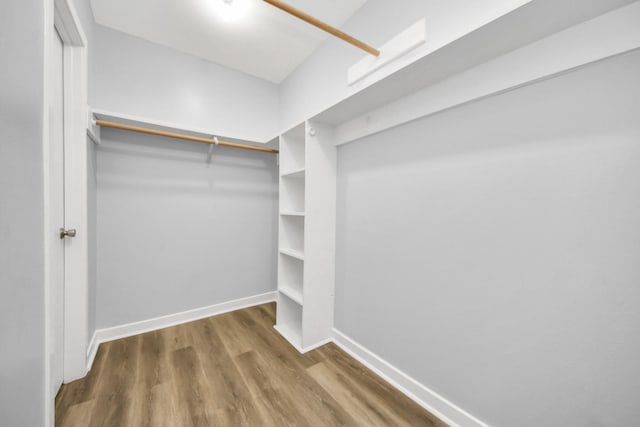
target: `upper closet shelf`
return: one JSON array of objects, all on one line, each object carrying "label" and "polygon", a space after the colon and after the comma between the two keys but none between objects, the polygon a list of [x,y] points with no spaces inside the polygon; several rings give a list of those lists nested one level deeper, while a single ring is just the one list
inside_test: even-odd
[{"label": "upper closet shelf", "polygon": [[304,217],[305,215],[305,213],[304,212],[296,211],[281,211],[280,214],[282,216],[289,216]]},{"label": "upper closet shelf", "polygon": [[496,18],[474,30],[442,46],[436,46],[428,39],[423,51],[415,54],[424,56],[396,71],[385,67],[375,74],[385,73],[390,74],[378,80],[368,78],[353,88],[350,95],[312,118],[329,125],[337,125],[361,116],[380,107],[461,72],[570,27],[633,2],[633,0],[592,0],[577,2],[561,2],[549,0],[521,0],[520,6],[508,13],[496,14]]},{"label": "upper closet shelf", "polygon": [[94,134],[99,132],[96,129],[95,122],[105,122],[112,123],[118,126],[146,129],[150,132],[154,132],[160,136],[167,136],[171,137],[174,133],[180,139],[194,138],[195,142],[206,142],[212,145],[224,145],[239,148],[251,149],[273,153],[277,153],[277,150],[272,143],[266,144],[258,142],[235,138],[200,129],[182,127],[176,124],[149,119],[123,114],[94,109],[92,112],[92,122],[89,127]]}]

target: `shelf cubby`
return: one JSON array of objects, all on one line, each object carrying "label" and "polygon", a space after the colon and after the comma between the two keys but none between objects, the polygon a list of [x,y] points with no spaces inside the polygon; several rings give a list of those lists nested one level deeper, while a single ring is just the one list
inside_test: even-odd
[{"label": "shelf cubby", "polygon": [[299,304],[303,306],[303,282],[304,262],[298,259],[282,254],[279,255],[278,274],[278,290]]},{"label": "shelf cubby", "polygon": [[303,296],[302,291],[293,287],[286,285],[281,285],[279,288],[279,292],[290,299],[297,303],[298,305],[303,306]]},{"label": "shelf cubby", "polygon": [[290,298],[281,293],[278,295],[277,314],[277,321],[275,327],[277,331],[295,347],[300,350],[302,347],[302,306]]},{"label": "shelf cubby", "polygon": [[280,211],[286,211],[303,212],[305,209],[305,179],[299,178],[281,177],[280,182]]},{"label": "shelf cubby", "polygon": [[290,249],[294,251],[304,253],[304,217],[296,216],[288,216],[284,215],[280,217],[280,248],[286,249]]},{"label": "shelf cubby", "polygon": [[284,255],[297,259],[301,261],[304,261],[304,254],[303,252],[290,249],[286,248],[280,248],[279,252]]},{"label": "shelf cubby", "polygon": [[304,124],[302,124],[281,135],[280,140],[280,168],[283,174],[304,172],[305,164],[305,139]]}]

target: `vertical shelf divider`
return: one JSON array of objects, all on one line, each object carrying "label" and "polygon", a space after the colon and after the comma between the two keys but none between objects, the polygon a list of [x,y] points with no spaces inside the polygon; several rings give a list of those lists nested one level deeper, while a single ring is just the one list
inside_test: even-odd
[{"label": "vertical shelf divider", "polygon": [[320,123],[306,122],[280,135],[280,195],[278,281],[278,303],[275,329],[301,353],[311,350],[330,341],[334,310],[336,199],[336,167],[337,149],[335,145],[333,128]]},{"label": "vertical shelf divider", "polygon": [[279,136],[280,155],[279,200],[279,239],[278,274],[278,298],[275,329],[297,349],[302,352],[303,332],[304,277],[305,225],[305,210],[306,152],[304,123]]}]

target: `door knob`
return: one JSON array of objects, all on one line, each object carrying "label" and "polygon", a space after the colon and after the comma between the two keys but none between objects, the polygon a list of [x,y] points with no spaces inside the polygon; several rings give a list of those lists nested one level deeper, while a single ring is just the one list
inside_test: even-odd
[{"label": "door knob", "polygon": [[59,233],[60,239],[64,239],[66,237],[75,237],[76,235],[76,229],[71,229],[65,230],[64,228],[60,228]]}]

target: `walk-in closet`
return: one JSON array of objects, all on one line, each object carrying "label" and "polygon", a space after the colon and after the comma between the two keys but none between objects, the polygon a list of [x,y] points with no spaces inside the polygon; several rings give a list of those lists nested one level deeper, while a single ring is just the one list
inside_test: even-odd
[{"label": "walk-in closet", "polygon": [[296,426],[627,427],[640,424],[640,1],[634,0],[179,0],[5,0],[0,18],[2,60],[0,132],[0,427]]}]

